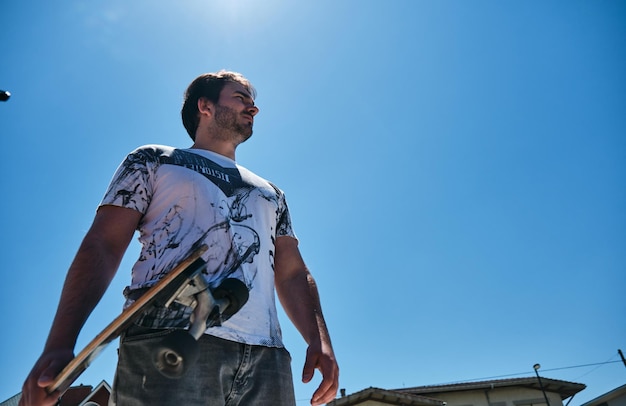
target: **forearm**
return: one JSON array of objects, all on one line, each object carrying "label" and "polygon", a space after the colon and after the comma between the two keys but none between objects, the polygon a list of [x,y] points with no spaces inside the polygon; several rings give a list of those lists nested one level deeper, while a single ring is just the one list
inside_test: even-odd
[{"label": "forearm", "polygon": [[276,240],[275,266],[275,284],[278,296],[285,311],[308,345],[306,358],[302,376],[303,382],[309,382],[312,378],[316,369],[321,372],[323,379],[311,400],[312,405],[320,405],[328,402],[334,398],[338,389],[339,370],[324,317],[322,312],[318,290],[314,279],[306,267],[297,247],[297,240],[289,237],[283,237]]},{"label": "forearm", "polygon": [[68,271],[55,317],[45,347],[44,351],[59,349],[73,349],[79,333],[83,325],[103,295],[110,283],[119,265],[119,259],[112,256],[106,242],[96,236],[87,235],[81,245]]},{"label": "forearm", "polygon": [[92,225],[86,235],[68,271],[55,317],[44,350],[73,349],[80,330],[90,314],[102,297],[114,276],[133,235],[141,216],[139,212],[130,209],[108,206],[104,206],[99,209]]},{"label": "forearm", "polygon": [[303,270],[287,279],[278,282],[276,287],[279,299],[286,313],[294,325],[298,330],[308,345],[325,346],[332,351],[332,347],[326,323],[322,312],[318,289],[315,280],[308,270],[305,267]]}]

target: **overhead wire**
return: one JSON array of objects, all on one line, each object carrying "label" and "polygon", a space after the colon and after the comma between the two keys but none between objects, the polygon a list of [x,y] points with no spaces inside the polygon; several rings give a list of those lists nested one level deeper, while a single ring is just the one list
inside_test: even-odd
[{"label": "overhead wire", "polygon": [[[617,356],[611,356],[608,361],[593,363],[576,365],[563,367],[551,368],[542,369],[542,372],[549,372],[556,371],[579,368],[589,367],[596,366],[593,370],[587,372],[579,377],[574,379],[579,379],[580,377],[585,376],[599,368],[604,365],[616,363],[621,363],[621,360],[612,360]],[[470,379],[439,384],[440,385],[453,384],[457,383],[483,381],[488,380],[505,378],[524,375],[528,375],[529,371],[515,373],[479,378]]]}]

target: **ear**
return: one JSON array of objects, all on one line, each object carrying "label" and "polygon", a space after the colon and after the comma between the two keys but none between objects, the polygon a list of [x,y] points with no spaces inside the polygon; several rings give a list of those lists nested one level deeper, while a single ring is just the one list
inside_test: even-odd
[{"label": "ear", "polygon": [[212,116],[214,109],[214,103],[210,101],[206,98],[201,96],[198,100],[197,104],[198,110],[200,115],[203,115]]}]

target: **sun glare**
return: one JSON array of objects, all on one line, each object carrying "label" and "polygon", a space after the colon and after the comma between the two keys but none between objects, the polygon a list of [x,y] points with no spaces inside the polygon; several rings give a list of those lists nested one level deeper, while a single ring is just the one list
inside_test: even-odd
[{"label": "sun glare", "polygon": [[192,9],[196,16],[206,19],[220,26],[231,29],[240,29],[253,26],[257,23],[266,22],[268,18],[272,16],[275,10],[276,0],[265,0],[261,1],[255,0],[231,0],[215,2],[210,2],[206,0],[191,0]]}]

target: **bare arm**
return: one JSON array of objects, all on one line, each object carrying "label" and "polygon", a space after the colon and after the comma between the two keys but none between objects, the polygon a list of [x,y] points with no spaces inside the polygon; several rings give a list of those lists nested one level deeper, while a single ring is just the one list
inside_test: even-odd
[{"label": "bare arm", "polygon": [[308,344],[306,359],[303,371],[303,382],[309,382],[312,378],[316,368],[320,371],[323,379],[319,387],[313,395],[311,403],[315,405],[325,404],[335,398],[338,388],[339,369],[335,357],[327,327],[323,316],[317,287],[300,254],[296,240],[290,237],[279,237],[276,241],[275,268],[275,282],[277,293],[282,305],[290,319]]},{"label": "bare arm", "polygon": [[59,371],[71,360],[78,335],[88,317],[102,297],[114,276],[141,217],[139,212],[129,209],[111,206],[103,206],[98,210],[93,223],[86,235],[68,271],[55,317],[42,354],[24,383],[20,405],[54,405],[61,393],[56,393],[48,396],[45,389]]}]

